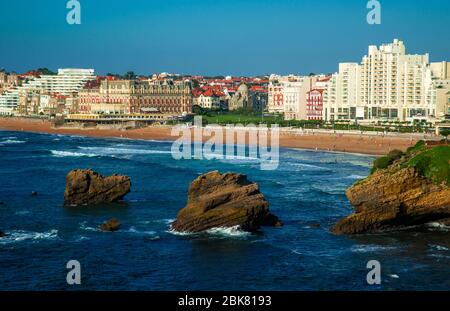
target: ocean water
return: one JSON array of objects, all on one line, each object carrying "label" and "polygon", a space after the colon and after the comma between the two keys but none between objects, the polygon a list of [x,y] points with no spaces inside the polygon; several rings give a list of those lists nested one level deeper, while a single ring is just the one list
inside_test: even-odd
[{"label": "ocean water", "polygon": [[[351,236],[335,236],[328,231],[334,223],[353,211],[345,196],[345,188],[368,174],[373,158],[367,156],[281,149],[279,170],[262,172],[256,160],[217,161],[172,159],[168,142],[93,138],[0,131],[0,229],[8,234],[6,238],[0,238],[0,290],[450,290],[450,244],[448,228],[435,226],[421,232],[404,232]],[[250,180],[257,182],[270,203],[270,209],[286,223],[283,229],[265,228],[256,234],[245,233],[236,228],[218,228],[202,234],[184,235],[170,232],[169,224],[186,202],[188,186],[198,175],[215,169],[247,174]],[[91,168],[105,175],[116,173],[129,175],[132,179],[132,191],[123,203],[93,208],[63,208],[63,197],[66,173],[75,168]],[[81,264],[82,285],[69,287],[66,282],[66,262],[77,259]],[[382,285],[368,286],[366,263],[376,259],[381,263]],[[113,216],[122,222],[121,231],[104,234],[96,229],[102,223]],[[310,224],[320,224],[320,228],[312,228]],[[31,191],[38,191],[38,196],[31,196]]]}]

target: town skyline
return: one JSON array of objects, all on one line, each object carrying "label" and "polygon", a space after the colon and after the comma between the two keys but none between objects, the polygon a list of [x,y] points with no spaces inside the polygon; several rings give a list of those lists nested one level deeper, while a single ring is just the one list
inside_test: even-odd
[{"label": "town skyline", "polygon": [[[226,72],[211,74],[192,72],[177,72],[166,70],[155,71],[151,72],[151,70],[143,71],[126,70],[122,72],[117,72],[110,70],[108,70],[101,72],[94,66],[81,67],[79,66],[63,66],[49,67],[41,64],[33,68],[31,67],[25,70],[21,71],[13,69],[8,69],[1,65],[0,66],[0,71],[11,72],[19,74],[24,74],[28,72],[43,70],[55,73],[57,73],[58,69],[65,68],[73,69],[88,68],[93,69],[98,76],[113,76],[117,75],[124,77],[128,74],[132,73],[137,77],[150,77],[153,75],[159,75],[185,77],[202,77],[209,78],[224,77],[222,78],[231,77],[269,77],[270,75],[277,74],[286,76],[291,75],[307,76],[312,75],[331,75],[339,71],[339,64],[344,63],[354,63],[361,64],[361,55],[365,55],[369,46],[380,46],[396,40],[406,41],[401,38],[395,37],[390,40],[371,44],[365,47],[365,52],[359,56],[359,59],[342,61],[344,60],[337,61],[335,65],[335,69],[330,71],[320,71],[298,72],[290,71],[292,72],[285,72],[277,71],[258,74],[234,74]],[[450,54],[447,58],[439,59],[433,56],[434,52],[428,51],[424,51],[423,53],[419,53],[410,48],[409,43],[406,51],[408,54],[415,55],[428,54],[430,63],[439,62],[445,62],[450,58]]]},{"label": "town skyline", "polygon": [[[246,2],[198,1],[194,3],[178,0],[172,1],[170,6],[151,1],[122,4],[117,1],[81,1],[82,25],[68,25],[65,20],[67,12],[65,4],[51,0],[44,3],[40,1],[31,1],[25,6],[14,3],[1,3],[0,17],[4,24],[0,29],[1,40],[0,60],[7,71],[24,72],[31,68],[95,68],[97,73],[103,75],[109,72],[125,73],[130,70],[142,75],[151,72],[173,72],[183,74],[214,76],[218,75],[249,76],[268,75],[272,73],[287,74],[331,73],[337,71],[336,63],[358,61],[360,55],[365,54],[367,45],[376,45],[399,38],[408,43],[408,52],[421,54],[433,50],[430,61],[441,61],[449,58],[450,42],[446,40],[445,13],[450,4],[446,1],[436,0],[413,6],[406,1],[382,1],[382,24],[369,26],[366,21],[367,10],[365,1],[349,1],[344,3],[328,0],[319,4],[309,1]],[[351,28],[352,36],[347,35]]]}]

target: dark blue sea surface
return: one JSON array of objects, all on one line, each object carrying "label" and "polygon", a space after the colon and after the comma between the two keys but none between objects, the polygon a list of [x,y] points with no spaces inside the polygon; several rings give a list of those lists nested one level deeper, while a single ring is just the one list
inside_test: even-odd
[{"label": "dark blue sea surface", "polygon": [[[212,161],[202,160],[174,160],[170,153],[171,143],[166,142],[92,138],[0,131],[0,229],[8,235],[0,240],[0,290],[298,290],[450,290],[450,239],[446,228],[429,229],[419,233],[406,232],[353,236],[335,236],[328,231],[335,222],[351,213],[352,209],[345,195],[346,188],[368,174],[373,158],[367,156],[281,149],[279,170],[263,171],[255,160]],[[197,176],[211,170],[230,171],[247,174],[250,180],[257,182],[270,203],[270,209],[286,223],[283,229],[265,228],[255,234],[244,233],[236,229],[219,229],[196,235],[178,235],[170,232],[169,224],[186,202],[188,186]],[[63,201],[66,174],[73,168],[91,168],[105,175],[116,173],[132,176],[132,190],[123,203],[95,208],[64,208]],[[66,282],[66,262],[77,259],[81,264],[82,284],[71,288]],[[366,281],[368,260],[379,260],[382,270],[382,285],[369,286]],[[101,223],[114,216],[122,222],[121,231],[104,234],[96,229]],[[320,228],[312,228],[310,224],[320,224]],[[38,196],[31,196],[31,191],[38,191]]]}]

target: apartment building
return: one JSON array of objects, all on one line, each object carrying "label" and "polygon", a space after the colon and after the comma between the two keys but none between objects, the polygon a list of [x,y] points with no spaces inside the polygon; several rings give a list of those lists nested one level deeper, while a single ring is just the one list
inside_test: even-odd
[{"label": "apartment building", "polygon": [[268,94],[268,112],[273,113],[284,113],[284,107],[283,88],[283,84],[282,77],[277,75],[271,75],[269,79]]},{"label": "apartment building", "polygon": [[334,75],[324,94],[324,120],[351,120],[371,121],[387,120],[410,121],[420,120],[433,121],[443,114],[443,91],[436,91],[440,88],[446,88],[440,81],[447,79],[448,75],[448,62],[429,64],[429,54],[415,55],[406,54],[406,47],[402,41],[395,39],[392,43],[379,46],[369,46],[368,54],[364,56],[361,63],[340,63],[339,72]]},{"label": "apartment building", "polygon": [[272,75],[269,81],[268,108],[269,112],[274,113],[284,113],[285,120],[302,120],[307,119],[307,92],[313,89],[313,86],[318,78],[313,76],[309,77],[295,76],[296,75],[282,76]]},{"label": "apartment building", "polygon": [[[78,93],[86,84],[87,82],[95,79],[94,70],[92,69],[59,69],[57,75],[42,75],[31,79],[22,85],[1,95],[0,96],[0,115],[14,115],[29,109],[24,109],[23,104],[27,102],[35,102],[32,98],[37,96],[36,93],[44,94],[68,96]],[[22,106],[19,110],[19,105],[21,104],[21,96],[22,98]]]},{"label": "apartment building", "polygon": [[329,83],[332,78],[331,76],[319,79],[314,83],[313,89],[307,92],[307,120],[324,120],[324,102],[325,98],[324,95],[326,92]]}]

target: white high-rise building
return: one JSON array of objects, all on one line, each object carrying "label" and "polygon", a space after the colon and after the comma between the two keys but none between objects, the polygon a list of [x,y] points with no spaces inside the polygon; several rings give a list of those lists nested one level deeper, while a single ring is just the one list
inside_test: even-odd
[{"label": "white high-rise building", "polygon": [[382,45],[381,47],[369,46],[368,54],[363,57],[361,64],[345,63],[339,65],[339,73],[334,75],[324,95],[326,99],[324,103],[324,116],[326,120],[337,120],[341,119],[374,121],[381,120],[393,120],[404,121],[425,120],[432,121],[441,112],[437,109],[436,80],[447,77],[448,67],[446,62],[429,65],[429,54],[419,55],[406,55],[406,47],[402,41],[395,39],[393,43]]},{"label": "white high-rise building", "polygon": [[13,115],[17,112],[17,108],[19,104],[19,93],[34,91],[39,91],[43,93],[63,95],[68,95],[79,92],[84,87],[88,81],[95,79],[94,69],[59,69],[57,75],[42,75],[29,81],[23,85],[0,96],[0,115]]}]

